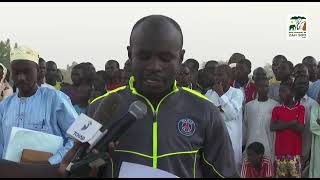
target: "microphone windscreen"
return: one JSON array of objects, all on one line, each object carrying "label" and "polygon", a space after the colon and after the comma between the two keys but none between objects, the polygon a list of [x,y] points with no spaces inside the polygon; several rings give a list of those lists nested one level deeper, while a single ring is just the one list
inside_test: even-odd
[{"label": "microphone windscreen", "polygon": [[110,123],[116,111],[120,105],[122,98],[116,91],[115,93],[111,93],[111,94],[107,96],[102,99],[93,116],[93,119],[97,121],[103,125],[102,129],[100,130],[104,130],[105,129],[105,125]]}]

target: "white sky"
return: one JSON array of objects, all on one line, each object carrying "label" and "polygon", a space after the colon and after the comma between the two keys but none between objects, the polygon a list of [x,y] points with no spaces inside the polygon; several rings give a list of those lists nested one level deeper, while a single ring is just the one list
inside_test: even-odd
[{"label": "white sky", "polygon": [[[38,50],[43,59],[56,61],[59,68],[64,68],[73,61],[81,62],[86,61],[92,62],[98,70],[104,69],[105,62],[109,59],[115,59],[119,61],[122,67],[127,58],[126,46],[128,45],[129,37],[132,27],[136,21],[145,16],[152,14],[163,14],[175,19],[181,26],[184,36],[185,59],[193,57],[201,62],[213,59],[218,60],[227,60],[235,52],[240,52],[253,62],[253,67],[264,66],[266,62],[270,62],[276,54],[283,54],[295,64],[301,61],[304,56],[311,55],[318,59],[320,58],[319,42],[320,38],[320,3],[314,2],[310,3],[298,2],[293,3],[287,2],[278,3],[274,2],[261,2],[257,3],[241,2],[199,2],[177,3],[161,2],[139,3],[135,2],[129,3],[125,2],[77,3],[37,3],[0,3],[0,39],[10,38],[12,43],[17,42],[21,45],[28,45]],[[308,40],[300,41],[287,40],[286,36],[288,25],[287,19],[290,14],[297,15],[305,15],[310,19],[307,19]]]}]

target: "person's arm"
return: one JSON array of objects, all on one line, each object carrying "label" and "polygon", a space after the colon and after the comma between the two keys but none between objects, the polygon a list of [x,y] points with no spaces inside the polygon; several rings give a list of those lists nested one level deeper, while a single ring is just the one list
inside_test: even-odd
[{"label": "person's arm", "polygon": [[304,131],[305,123],[305,108],[303,107],[299,109],[302,109],[299,112],[297,120],[294,120],[290,127],[290,129],[291,129],[298,132],[302,132]]},{"label": "person's arm", "polygon": [[64,146],[58,150],[58,152],[48,159],[49,163],[52,164],[56,164],[60,163],[67,152],[73,147],[74,143],[73,139],[67,135],[66,131],[72,124],[78,116],[78,115],[74,109],[69,98],[65,95],[61,93],[59,93],[56,100],[56,104],[52,104],[57,107],[53,107],[56,108],[53,115],[52,115],[54,120],[55,118],[57,121],[58,128],[60,129],[62,136],[64,140]]},{"label": "person's arm", "polygon": [[225,94],[220,97],[220,101],[222,110],[223,110],[226,117],[226,121],[235,120],[237,116],[242,113],[242,109],[244,97],[242,93],[242,92],[238,91],[240,92],[238,93],[232,97],[229,97]]},{"label": "person's arm", "polygon": [[220,114],[219,110],[215,107],[211,106],[210,111],[209,123],[205,131],[205,140],[203,148],[200,153],[201,158],[200,160],[202,167],[203,176],[208,178],[219,177],[217,178],[226,177],[238,177],[236,170],[236,166],[234,156],[234,154],[230,138],[225,124],[223,119]]},{"label": "person's arm", "polygon": [[272,131],[279,131],[290,128],[292,127],[293,123],[292,121],[287,123],[282,121],[283,120],[278,120],[271,122],[270,129]]}]

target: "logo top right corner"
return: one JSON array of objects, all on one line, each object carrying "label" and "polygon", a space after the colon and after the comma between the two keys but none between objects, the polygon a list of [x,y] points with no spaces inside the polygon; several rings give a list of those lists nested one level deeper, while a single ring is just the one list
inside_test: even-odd
[{"label": "logo top right corner", "polygon": [[308,18],[304,15],[289,15],[288,18],[287,35],[287,39],[290,40],[304,40],[308,39]]}]

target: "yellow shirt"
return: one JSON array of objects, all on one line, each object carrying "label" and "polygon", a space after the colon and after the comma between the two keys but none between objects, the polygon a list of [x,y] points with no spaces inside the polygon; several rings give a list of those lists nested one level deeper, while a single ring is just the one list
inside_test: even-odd
[{"label": "yellow shirt", "polygon": [[274,85],[282,83],[280,82],[282,81],[277,81],[275,77],[273,77],[273,78],[269,80],[269,85]]},{"label": "yellow shirt", "polygon": [[56,85],[55,83],[54,87],[56,90],[60,90],[61,88],[61,82],[56,82]]}]

